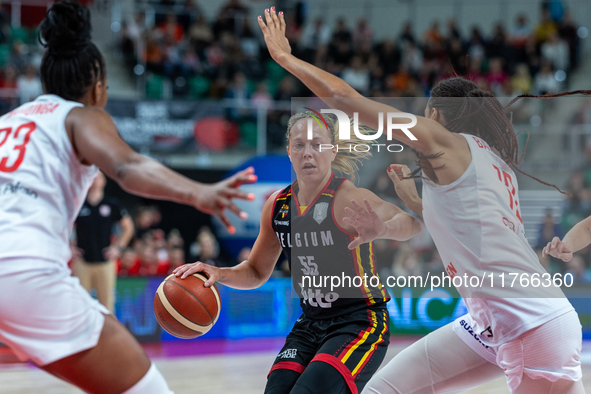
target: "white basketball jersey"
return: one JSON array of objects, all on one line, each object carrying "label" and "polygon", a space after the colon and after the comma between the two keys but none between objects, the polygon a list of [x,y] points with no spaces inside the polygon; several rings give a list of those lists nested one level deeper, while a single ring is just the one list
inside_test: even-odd
[{"label": "white basketball jersey", "polygon": [[[423,179],[423,215],[425,223],[437,247],[449,277],[462,277],[464,285],[456,287],[464,299],[470,314],[476,323],[474,331],[481,335],[481,340],[489,345],[499,344],[513,339],[524,332],[573,309],[561,290],[542,279],[544,273],[548,276],[526,239],[521,218],[517,180],[513,171],[498,155],[491,151],[489,145],[478,137],[462,134],[468,142],[472,157],[470,165],[461,177],[449,185],[438,185],[428,179]],[[541,283],[530,280],[537,277]]]},{"label": "white basketball jersey", "polygon": [[89,189],[98,171],[97,167],[81,165],[74,152],[65,128],[65,118],[73,108],[83,104],[67,101],[55,95],[42,95],[34,101],[23,105],[0,118],[0,272],[5,273],[18,267],[10,267],[10,261],[3,265],[3,260],[9,258],[33,258],[42,264],[47,261],[67,263],[71,256],[68,240],[74,222]]}]

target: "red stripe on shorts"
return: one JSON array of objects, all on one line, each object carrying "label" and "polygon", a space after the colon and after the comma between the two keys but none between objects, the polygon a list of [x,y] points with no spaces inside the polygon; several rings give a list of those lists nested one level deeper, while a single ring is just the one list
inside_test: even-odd
[{"label": "red stripe on shorts", "polygon": [[318,354],[310,361],[312,362],[319,361],[324,362],[334,367],[343,377],[352,394],[358,394],[358,390],[351,373],[348,369],[340,360],[335,357],[328,354]]},{"label": "red stripe on shorts", "polygon": [[280,362],[274,365],[273,366],[269,372],[267,376],[267,380],[268,379],[270,374],[275,370],[280,369],[286,369],[294,371],[300,374],[305,370],[304,366],[296,362],[290,362],[284,361],[286,362]]}]

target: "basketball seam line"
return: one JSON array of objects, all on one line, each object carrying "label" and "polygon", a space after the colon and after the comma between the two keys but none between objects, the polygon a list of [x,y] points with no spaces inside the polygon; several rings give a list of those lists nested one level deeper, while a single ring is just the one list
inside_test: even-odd
[{"label": "basketball seam line", "polygon": [[[165,278],[165,282],[171,283],[178,286],[184,290],[200,304],[207,313],[210,318],[210,324],[214,324],[214,320],[206,306],[200,301],[198,297],[191,293],[188,289],[181,285],[176,282],[166,279]],[[194,322],[189,319],[177,310],[172,303],[170,303],[171,305],[179,314],[195,324],[201,325],[199,324]],[[217,305],[217,300],[216,303]]]},{"label": "basketball seam line", "polygon": [[[173,319],[179,323],[183,327],[193,332],[203,335],[203,333],[195,330],[186,326],[180,322],[179,322],[171,315]],[[166,307],[160,298],[160,296],[157,292],[156,295],[158,298],[163,308],[170,314],[167,309]],[[172,335],[177,336],[177,333],[173,333],[169,331],[165,327],[161,325],[161,327]],[[180,315],[184,317],[170,302],[169,303],[174,310]],[[191,321],[188,319],[187,319],[187,320]],[[187,338],[190,339],[192,338]]]}]

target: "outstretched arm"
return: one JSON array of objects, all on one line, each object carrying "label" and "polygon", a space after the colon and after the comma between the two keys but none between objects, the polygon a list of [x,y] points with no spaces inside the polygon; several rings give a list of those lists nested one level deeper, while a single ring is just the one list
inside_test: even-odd
[{"label": "outstretched arm", "polygon": [[276,192],[266,201],[261,217],[261,226],[259,234],[248,259],[239,264],[234,267],[228,268],[218,268],[199,262],[191,264],[187,264],[177,268],[172,272],[177,276],[184,278],[196,272],[203,272],[207,275],[208,279],[205,284],[207,288],[217,281],[230,287],[247,290],[259,287],[268,280],[281,253],[282,248],[276,235],[271,226],[271,220],[273,203],[278,192]]},{"label": "outstretched arm", "polygon": [[410,170],[406,165],[392,164],[388,169],[388,174],[394,184],[395,190],[399,198],[404,202],[406,206],[418,216],[422,218],[422,199],[419,197],[414,179],[407,178],[412,174]]},{"label": "outstretched arm", "polygon": [[549,255],[561,259],[566,262],[570,261],[574,253],[582,249],[591,244],[591,216],[590,216],[575,225],[565,236],[561,242],[560,237],[556,237],[544,247],[542,253],[543,257]]},{"label": "outstretched arm", "polygon": [[[283,12],[278,17],[274,10],[267,10],[265,12],[265,20],[259,16],[258,23],[263,32],[265,41],[272,58],[280,65],[304,83],[312,92],[325,101],[328,106],[346,112],[351,118],[354,112],[359,113],[360,122],[374,129],[379,129],[379,113],[402,112],[392,107],[369,99],[362,96],[343,80],[333,75],[291,55],[291,49],[285,34],[286,27]],[[449,133],[442,125],[435,121],[424,117],[417,117],[417,125],[410,130],[417,140],[413,141],[400,130],[393,130],[392,137],[410,146],[425,155],[429,155],[440,152],[444,148],[451,147],[457,140],[449,137]]]},{"label": "outstretched arm", "polygon": [[87,107],[79,107],[73,109],[66,119],[66,126],[76,154],[83,163],[96,165],[108,176],[114,180],[126,191],[140,196],[171,201],[192,206],[205,213],[218,216],[232,232],[233,228],[226,216],[225,208],[244,219],[247,215],[235,205],[232,199],[237,198],[250,200],[254,198],[238,188],[243,184],[256,182],[256,177],[252,168],[242,171],[227,179],[214,184],[204,184],[193,181],[175,172],[154,160],[141,155],[131,149],[121,138],[111,117],[102,109]]},{"label": "outstretched arm", "polygon": [[398,207],[381,199],[372,192],[366,189],[351,186],[345,189],[338,197],[335,207],[338,218],[342,215],[338,212],[342,208],[347,215],[341,218],[344,224],[351,227],[359,236],[349,245],[349,249],[353,249],[361,244],[373,241],[375,239],[390,239],[400,241],[408,240],[421,231],[421,224],[419,220],[403,211]]}]

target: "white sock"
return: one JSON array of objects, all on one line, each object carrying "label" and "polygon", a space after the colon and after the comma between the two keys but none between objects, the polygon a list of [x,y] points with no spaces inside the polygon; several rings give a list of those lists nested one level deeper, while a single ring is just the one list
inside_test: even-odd
[{"label": "white sock", "polygon": [[127,390],[122,394],[174,394],[169,388],[164,378],[153,363],[152,363],[147,373],[133,386]]}]

